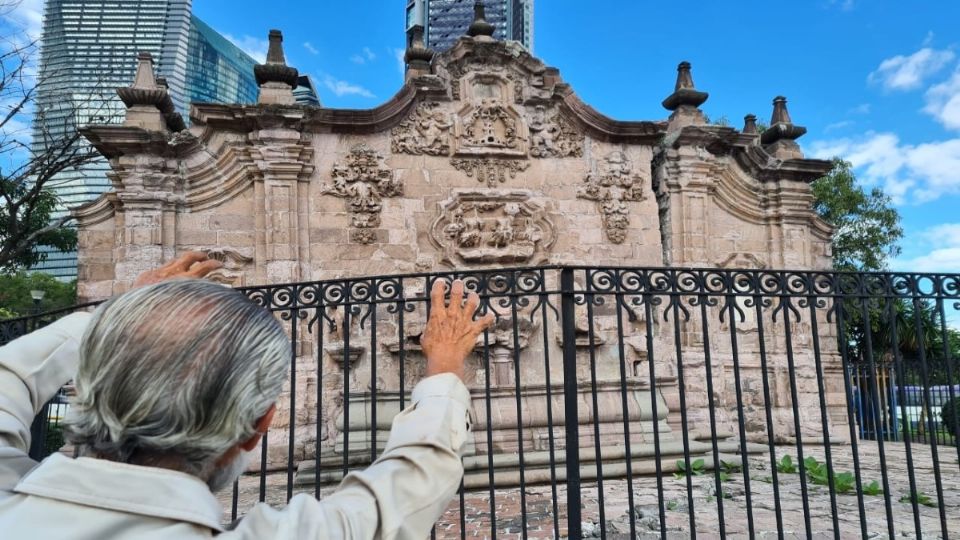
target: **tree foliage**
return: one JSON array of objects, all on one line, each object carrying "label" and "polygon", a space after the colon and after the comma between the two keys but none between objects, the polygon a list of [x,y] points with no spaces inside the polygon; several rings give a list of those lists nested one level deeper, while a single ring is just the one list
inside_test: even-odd
[{"label": "tree foliage", "polygon": [[46,311],[73,306],[76,302],[76,282],[65,283],[58,280],[49,274],[37,273],[18,272],[13,274],[0,274],[0,318],[4,318],[28,315],[34,312],[36,308],[30,292],[36,290],[44,291],[45,295],[39,307],[42,311]]},{"label": "tree foliage", "polygon": [[890,198],[878,187],[867,192],[858,184],[850,163],[836,158],[832,172],[813,183],[814,209],[820,217],[834,228],[832,245],[834,268],[841,271],[881,271],[887,268],[889,260],[900,254],[899,242],[903,235],[899,213],[892,205]]}]

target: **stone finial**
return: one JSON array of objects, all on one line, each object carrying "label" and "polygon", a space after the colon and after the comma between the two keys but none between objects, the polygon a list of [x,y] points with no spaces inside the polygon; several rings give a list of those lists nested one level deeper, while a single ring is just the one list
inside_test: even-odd
[{"label": "stone finial", "polygon": [[758,134],[757,122],[756,124],[757,117],[753,114],[749,114],[744,117],[744,126],[742,130],[742,134],[754,135]]},{"label": "stone finial", "polygon": [[474,19],[468,29],[467,35],[471,37],[483,39],[492,39],[495,32],[495,27],[486,20],[485,15],[485,9],[482,0],[476,0],[474,6]]},{"label": "stone finial", "polygon": [[424,27],[421,25],[415,25],[410,29],[408,46],[404,57],[407,68],[406,78],[409,80],[422,75],[428,75],[431,71],[431,63],[435,52],[427,47],[424,40]]},{"label": "stone finial", "polygon": [[117,89],[117,93],[126,106],[127,110],[124,125],[138,127],[153,131],[162,131],[166,129],[179,132],[184,127],[182,118],[177,114],[173,103],[170,97],[165,78],[156,77],[152,55],[148,52],[139,52],[137,59],[137,69],[131,86]]},{"label": "stone finial", "polygon": [[769,128],[761,135],[761,142],[765,145],[769,145],[781,141],[793,141],[806,133],[806,128],[793,124],[787,109],[787,99],[782,96],[777,96],[773,102],[774,108]]},{"label": "stone finial", "polygon": [[698,107],[707,101],[709,94],[704,92],[696,91],[691,72],[691,63],[684,61],[679,64],[677,69],[678,73],[677,80],[674,93],[667,97],[662,103],[663,107],[668,110],[675,111],[684,106],[688,106],[694,108]]},{"label": "stone finial", "polygon": [[291,104],[295,102],[292,91],[297,87],[299,74],[297,69],[287,66],[282,46],[283,37],[281,31],[274,29],[269,31],[269,45],[266,62],[255,66],[254,71],[257,83],[260,87],[260,96],[258,102],[262,104]]}]

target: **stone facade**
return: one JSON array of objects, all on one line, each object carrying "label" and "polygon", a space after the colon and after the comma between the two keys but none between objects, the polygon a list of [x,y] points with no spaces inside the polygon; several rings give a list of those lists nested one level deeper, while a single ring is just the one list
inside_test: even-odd
[{"label": "stone facade", "polygon": [[[830,269],[830,229],[812,212],[809,183],[831,168],[828,162],[803,158],[794,140],[803,130],[790,121],[784,100],[778,100],[772,127],[760,137],[749,120],[744,130],[706,124],[698,108],[707,95],[694,89],[688,64],[681,64],[676,90],[663,104],[674,113],[665,121],[622,122],[607,118],[582,102],[558,74],[513,42],[497,42],[482,33],[461,39],[451,50],[435,58],[414,40],[408,53],[407,83],[384,106],[360,112],[293,105],[278,33],[271,33],[271,54],[257,74],[264,92],[255,106],[193,104],[190,129],[175,130],[159,108],[142,103],[124,126],[93,126],[83,132],[111,162],[114,190],[74,213],[79,221],[79,293],[83,300],[101,299],[127,290],[137,274],[188,250],[203,250],[226,263],[214,278],[233,286],[468,268],[557,264],[747,268]],[[271,433],[271,464],[286,465],[286,438],[290,422],[297,424],[297,460],[319,454],[337,464],[346,432],[354,448],[370,447],[371,391],[380,391],[377,423],[384,438],[399,404],[397,325],[381,320],[375,347],[348,314],[333,312],[322,349],[317,335],[298,332],[297,396],[309,396],[295,412],[282,405]],[[491,336],[493,417],[488,419],[482,400],[475,400],[476,454],[544,451],[547,429],[546,392],[561,384],[559,335],[543,339],[538,316],[506,314]],[[717,409],[718,438],[734,434],[737,407],[729,327],[711,321],[708,347],[696,315],[679,327],[692,451],[708,451],[710,403]],[[657,310],[653,323],[658,350],[656,381],[647,378],[643,312],[624,330],[629,378],[631,437],[639,446],[652,443],[651,425],[658,423],[665,455],[680,453],[677,362],[673,328]],[[600,436],[606,445],[623,439],[615,316],[598,308],[595,330],[588,336],[585,311],[577,348],[587,358],[592,347],[598,363]],[[757,322],[750,309],[734,331],[745,337],[740,349],[743,406],[751,439],[766,440],[760,362],[756,347]],[[802,425],[820,426],[810,322],[791,322]],[[794,437],[787,360],[782,341],[767,348],[776,436],[788,440]],[[417,340],[425,313],[408,313],[403,334],[408,391],[423,370]],[[823,353],[827,401],[833,423],[844,428],[842,380],[837,356]],[[518,357],[523,385],[524,440],[518,440],[513,368]],[[144,59],[134,87],[162,93]],[[484,374],[479,357],[470,359],[468,385],[481,392]],[[835,351],[829,324],[820,320],[821,350]],[[713,396],[705,392],[706,352],[710,352]],[[350,391],[350,425],[344,426],[344,387]],[[554,392],[554,425],[561,423],[562,401]],[[769,323],[767,333],[780,337],[784,323]],[[484,434],[488,421],[496,434],[490,449]],[[593,430],[584,426],[584,446],[592,447]],[[318,407],[318,355],[324,375]],[[346,356],[343,343],[348,332],[355,343]],[[650,409],[652,395],[660,405],[656,419]],[[581,410],[593,410],[588,397],[582,397]]]}]

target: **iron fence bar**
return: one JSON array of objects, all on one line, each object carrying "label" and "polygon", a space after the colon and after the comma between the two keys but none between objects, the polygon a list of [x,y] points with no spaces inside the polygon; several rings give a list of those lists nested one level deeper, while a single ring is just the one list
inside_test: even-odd
[{"label": "iron fence bar", "polygon": [[[823,444],[828,477],[828,485],[831,507],[831,514],[834,536],[836,540],[840,538],[840,528],[836,492],[834,468],[831,449],[832,440],[827,415],[827,407],[823,377],[823,369],[821,356],[819,348],[820,344],[817,317],[817,299],[811,296],[806,299],[809,304],[809,311],[811,322],[811,332],[813,344],[815,365],[815,374],[817,382],[821,420],[821,427],[824,440]],[[862,498],[863,494],[858,491],[857,496]]]},{"label": "iron fence bar", "polygon": [[321,486],[321,457],[322,451],[323,395],[324,351],[325,318],[324,307],[322,303],[315,308],[315,318],[317,326],[317,345],[316,349],[317,367],[316,404],[315,449],[314,463],[315,467],[314,474],[314,497],[320,500]]},{"label": "iron fence bar", "polygon": [[511,304],[513,351],[513,359],[516,409],[517,417],[517,437],[519,461],[519,469],[521,512],[521,535],[524,540],[528,537],[527,528],[527,514],[525,465],[522,404],[521,391],[520,353],[518,309],[517,304],[522,300],[512,299]]},{"label": "iron fence bar", "polygon": [[690,454],[689,429],[686,401],[686,389],[684,376],[683,355],[682,349],[681,314],[686,314],[685,310],[681,305],[682,297],[672,296],[670,300],[670,304],[665,313],[665,317],[671,308],[673,309],[673,328],[678,378],[681,420],[685,478],[687,490],[688,516],[691,538],[696,539],[695,508],[694,504],[692,480],[692,468]]},{"label": "iron fence bar", "polygon": [[[911,425],[910,418],[907,414],[907,404],[905,384],[905,367],[901,352],[899,347],[893,347],[894,366],[901,383],[897,386],[900,397],[901,413],[905,419],[901,426],[904,432],[904,445],[907,461],[912,464],[912,438],[909,432]],[[919,507],[917,497],[913,495],[918,493],[914,471],[912,467],[908,467],[908,480],[910,488],[910,501],[915,533],[918,539],[922,537]],[[887,298],[885,302],[885,315],[888,321],[892,338],[891,343],[898,343],[897,328],[897,312],[893,299]],[[894,495],[885,491],[885,497],[889,498]]]},{"label": "iron fence bar", "polygon": [[808,540],[812,538],[812,527],[810,515],[806,467],[799,414],[799,402],[796,381],[796,371],[793,350],[793,341],[791,329],[790,314],[794,308],[787,297],[781,297],[783,312],[784,335],[788,368],[788,375],[791,398],[791,404],[798,457],[799,473],[801,486],[803,517]]},{"label": "iron fence bar", "polygon": [[[484,381],[485,401],[486,427],[487,457],[491,523],[491,537],[496,540],[497,530],[496,526],[497,520],[496,514],[495,473],[493,458],[492,413],[490,371],[491,366],[489,350],[490,346],[490,340],[489,331],[488,329],[483,332],[484,338],[483,358],[485,379]],[[489,299],[484,299],[483,302],[487,303],[486,308],[491,311],[492,309],[489,305]]]},{"label": "iron fence bar", "polygon": [[[631,539],[636,537],[636,522],[634,498],[633,475],[632,462],[630,420],[627,398],[627,388],[626,384],[627,376],[623,326],[622,297],[618,293],[615,298],[617,322],[618,351],[620,374],[620,381],[621,407],[623,419],[626,465],[627,488],[628,498],[628,514]],[[656,391],[651,381],[650,390],[652,394]],[[654,422],[658,421],[654,417]]]},{"label": "iron fence bar", "polygon": [[577,358],[576,343],[575,298],[574,293],[575,287],[573,269],[562,269],[561,274],[561,318],[563,341],[564,407],[565,444],[567,501],[567,537],[573,539],[582,538],[581,487],[580,477],[578,391],[576,362]]},{"label": "iron fence bar", "polygon": [[716,418],[714,398],[714,391],[709,333],[709,322],[707,312],[707,306],[710,300],[706,295],[699,295],[697,299],[700,309],[703,338],[704,362],[706,379],[711,440],[711,448],[714,465],[713,469],[717,504],[719,529],[721,538],[726,537],[726,531],[724,509],[724,496],[722,482],[720,475],[721,466],[719,452],[716,425]]},{"label": "iron fence bar", "polygon": [[834,305],[837,321],[838,336],[846,404],[847,417],[856,486],[858,494],[857,502],[861,534],[861,538],[866,539],[868,535],[860,462],[858,448],[859,433],[855,421],[855,415],[849,368],[849,346],[846,335],[845,318],[846,309],[843,299],[838,299]]},{"label": "iron fence bar", "polygon": [[236,521],[238,515],[239,493],[239,477],[233,483],[232,489],[231,504],[231,521]]},{"label": "iron fence bar", "polygon": [[371,463],[377,459],[377,435],[378,431],[377,418],[378,383],[377,376],[377,307],[374,303],[370,308],[369,314],[371,327],[370,338],[371,364],[370,386],[371,396],[371,411],[370,415],[371,429]]},{"label": "iron fence bar", "polygon": [[[888,534],[892,539],[895,535],[889,480],[887,470],[885,449],[882,433],[877,433],[877,441],[881,472],[885,496],[885,508]],[[871,325],[867,324],[865,335],[865,351],[870,371],[875,374],[876,370],[873,351],[873,332]],[[872,396],[874,427],[876,432],[876,420],[880,418],[879,404],[877,400],[879,393],[875,376],[868,376],[867,381],[871,388],[870,392]],[[860,299],[863,321],[871,321],[866,299]]]},{"label": "iron fence bar", "polygon": [[549,339],[547,306],[550,298],[543,292],[546,288],[546,274],[541,268],[540,273],[541,294],[539,307],[541,312],[545,383],[546,393],[546,405],[550,477],[551,497],[554,537],[560,538],[559,510],[558,505],[555,446],[554,433],[554,423],[552,411],[553,398],[552,392],[550,356],[549,352],[550,346]]},{"label": "iron fence bar", "polygon": [[645,337],[647,353],[649,378],[651,387],[651,407],[653,419],[654,445],[654,457],[656,476],[659,525],[661,538],[666,538],[666,522],[664,493],[659,426],[658,402],[657,398],[659,391],[656,383],[655,364],[656,360],[652,327],[654,315],[653,308],[656,299],[653,295],[645,294],[643,300],[645,319]]},{"label": "iron fence bar", "polygon": [[268,431],[263,434],[261,441],[261,462],[259,474],[259,502],[265,502],[266,498],[266,477],[269,433]]},{"label": "iron fence bar", "polygon": [[[755,539],[755,531],[749,468],[749,461],[747,444],[741,381],[738,342],[736,327],[738,311],[736,296],[728,293],[725,297],[725,307],[728,311],[728,324],[730,336],[732,361],[733,362],[735,390],[737,407],[738,432],[740,449],[741,465],[741,470],[744,483],[744,491],[746,507],[748,534],[751,540]],[[721,321],[724,316],[721,309]]]},{"label": "iron fence bar", "polygon": [[[946,366],[949,398],[948,403],[955,409],[960,409],[960,404],[957,400],[956,389],[957,385],[955,381],[960,382],[954,379],[952,366],[953,360],[949,337],[946,326],[946,319],[943,299],[937,299],[937,307],[940,317],[941,336],[943,341],[944,353],[944,362]],[[960,417],[955,411],[951,416],[953,420],[952,424],[953,441],[957,454],[957,461],[960,466]]]},{"label": "iron fence bar", "polygon": [[293,497],[294,464],[296,413],[296,384],[297,350],[299,318],[299,311],[295,309],[291,313],[291,348],[290,371],[290,405],[288,433],[288,451],[286,497],[288,502]]},{"label": "iron fence bar", "polygon": [[761,375],[764,399],[768,449],[770,460],[773,494],[774,492],[774,505],[778,539],[783,540],[783,520],[779,488],[778,467],[774,435],[772,414],[773,404],[770,390],[768,370],[768,366],[763,319],[764,298],[758,295],[753,297],[757,320],[758,330],[758,343],[761,366]]},{"label": "iron fence bar", "polygon": [[[594,454],[597,482],[599,525],[601,538],[606,538],[606,532],[604,486],[602,468],[602,454],[600,438],[600,419],[597,386],[596,363],[596,349],[592,344],[596,342],[594,322],[594,303],[596,299],[591,290],[592,275],[588,273],[585,277],[585,293],[583,297],[586,304],[588,327],[588,342],[592,345],[588,348],[591,395],[593,433],[594,437]],[[575,394],[574,399],[579,399]]]},{"label": "iron fence bar", "polygon": [[[943,489],[940,471],[938,446],[936,438],[936,429],[932,413],[927,415],[928,432],[935,434],[930,440],[932,460],[938,507],[940,518],[940,525],[942,538],[949,538],[946,515],[945,504],[943,500]],[[925,339],[919,314],[921,307],[921,300],[915,297],[913,301],[915,330],[917,337],[919,351],[923,392],[923,402],[926,410],[932,410],[930,394],[930,383],[927,360]]]}]

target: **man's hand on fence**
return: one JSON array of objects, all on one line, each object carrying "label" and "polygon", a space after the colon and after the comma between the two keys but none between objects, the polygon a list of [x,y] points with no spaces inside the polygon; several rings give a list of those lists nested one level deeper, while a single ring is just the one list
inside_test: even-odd
[{"label": "man's hand on fence", "polygon": [[456,279],[451,285],[449,306],[445,301],[445,281],[438,279],[433,284],[431,295],[431,313],[421,339],[421,344],[427,359],[426,376],[430,376],[445,373],[453,373],[462,379],[464,371],[464,362],[468,354],[473,350],[477,337],[494,322],[494,315],[490,313],[475,321],[473,317],[480,303],[479,297],[474,291],[468,294],[465,304],[463,299],[464,285],[462,281]]},{"label": "man's hand on fence", "polygon": [[134,288],[150,285],[171,279],[200,279],[223,265],[218,261],[209,259],[207,254],[195,251],[191,251],[184,254],[167,264],[157,269],[148,271],[140,274],[134,283]]}]

